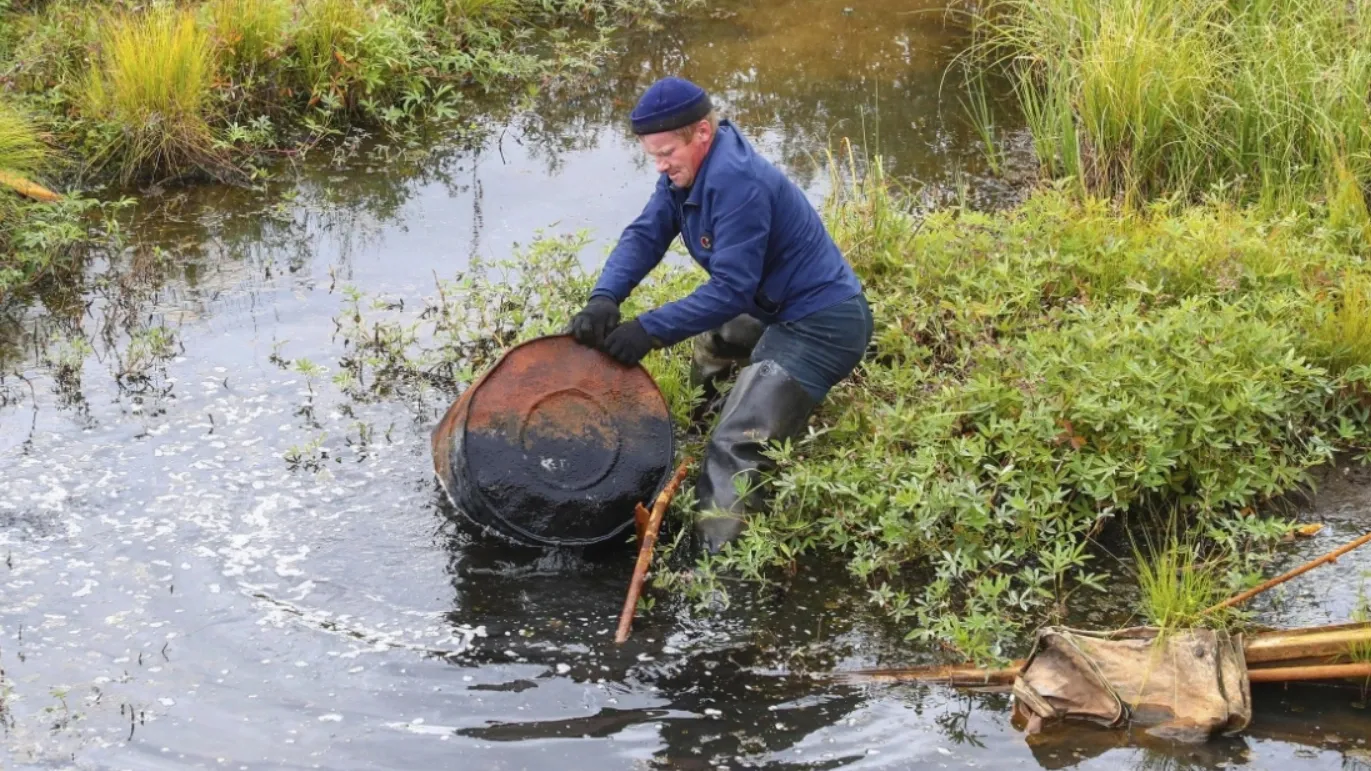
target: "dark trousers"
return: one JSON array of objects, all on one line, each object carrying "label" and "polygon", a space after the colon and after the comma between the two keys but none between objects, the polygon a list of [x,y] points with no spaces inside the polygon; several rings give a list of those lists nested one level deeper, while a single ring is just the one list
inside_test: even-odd
[{"label": "dark trousers", "polygon": [[707,392],[718,379],[751,362],[774,361],[799,383],[816,404],[824,399],[831,388],[851,373],[862,359],[873,335],[873,321],[870,308],[863,293],[795,321],[779,322],[768,325],[749,315],[740,315],[717,329],[694,338],[693,373],[697,382],[705,385]]},{"label": "dark trousers", "polygon": [[707,551],[716,552],[745,530],[747,512],[761,507],[759,484],[762,475],[775,466],[766,454],[769,443],[791,439],[803,432],[810,412],[838,382],[850,375],[861,360],[873,334],[872,314],[864,296],[860,294],[799,320],[766,325],[751,316],[741,316],[695,339],[691,379],[705,387],[707,400],[712,400],[712,384],[738,366],[744,366],[723,406],[708,441],[704,462],[696,487],[700,514],[695,529]]}]

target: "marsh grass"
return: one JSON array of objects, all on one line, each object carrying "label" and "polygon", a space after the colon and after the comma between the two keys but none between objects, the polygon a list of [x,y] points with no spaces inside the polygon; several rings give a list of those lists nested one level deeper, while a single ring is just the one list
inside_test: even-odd
[{"label": "marsh grass", "polygon": [[331,91],[336,96],[341,97],[341,84],[350,63],[355,63],[358,44],[369,25],[376,20],[377,9],[363,0],[307,0],[301,5],[299,29],[296,34],[296,55],[303,83],[312,95],[312,99]]},{"label": "marsh grass", "polygon": [[198,25],[192,12],[168,7],[156,7],[141,13],[115,13],[108,18],[98,55],[86,79],[84,97],[89,110],[107,123],[90,162],[95,170],[114,163],[119,179],[128,182],[140,177],[174,178],[195,170],[221,174],[228,170],[229,164],[215,148],[208,120],[214,74],[213,48],[207,31]]},{"label": "marsh grass", "polygon": [[50,157],[50,149],[39,139],[39,134],[29,117],[0,100],[0,170],[23,176],[34,175],[43,169]]},{"label": "marsh grass", "polygon": [[996,0],[983,6],[978,18],[979,43],[969,55],[981,65],[1008,73],[1026,116],[1039,161],[1047,175],[1072,178],[1083,191],[1136,205],[1173,194],[1192,200],[1214,194],[1260,205],[1264,211],[1279,213],[1326,205],[1334,222],[1361,232],[1368,226],[1363,192],[1371,182],[1371,104],[1371,5],[1340,0]]},{"label": "marsh grass", "polygon": [[202,8],[218,54],[219,62],[225,71],[247,74],[261,69],[280,56],[289,44],[289,28],[292,18],[292,6],[287,0],[210,0]]},{"label": "marsh grass", "polygon": [[404,4],[409,12],[424,20],[453,29],[458,29],[468,23],[504,23],[515,17],[523,8],[522,0],[406,0]]},{"label": "marsh grass", "polygon": [[1222,551],[1204,543],[1197,528],[1181,527],[1174,516],[1166,525],[1141,527],[1142,543],[1130,532],[1133,557],[1132,574],[1140,590],[1139,611],[1148,622],[1166,634],[1179,630],[1201,627],[1221,628],[1234,621],[1234,613],[1220,610],[1207,615],[1203,612],[1231,595],[1229,577],[1234,571],[1234,560]]},{"label": "marsh grass", "polygon": [[99,36],[100,14],[91,12],[100,8],[87,3],[77,3],[70,0],[56,0],[27,10],[11,8],[8,13],[0,12],[0,75],[19,92],[48,93],[84,79],[87,68],[86,61]]},{"label": "marsh grass", "polygon": [[265,160],[282,152],[294,155],[354,129],[400,134],[418,129],[428,121],[457,118],[468,92],[523,86],[529,92],[594,72],[608,51],[608,36],[619,26],[693,4],[696,0],[580,0],[570,3],[523,0],[193,0],[140,3],[53,0],[39,4],[0,4],[0,80],[41,113],[91,178],[158,182],[196,172],[201,176],[241,178],[240,172],[264,173]]},{"label": "marsh grass", "polygon": [[1311,342],[1316,356],[1332,370],[1340,373],[1359,365],[1371,365],[1371,280],[1365,275],[1348,271],[1343,277],[1334,302],[1317,305],[1315,311],[1317,320],[1312,331]]}]

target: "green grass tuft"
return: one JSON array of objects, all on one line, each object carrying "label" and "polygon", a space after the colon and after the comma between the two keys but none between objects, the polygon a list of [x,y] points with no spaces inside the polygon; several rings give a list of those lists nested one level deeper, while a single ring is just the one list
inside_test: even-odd
[{"label": "green grass tuft", "polygon": [[450,27],[469,22],[502,23],[514,17],[523,9],[521,0],[405,0],[402,4],[410,13],[431,23]]},{"label": "green grass tuft", "polygon": [[1371,277],[1348,272],[1344,277],[1335,303],[1316,304],[1314,308],[1318,319],[1311,336],[1311,350],[1313,358],[1337,374],[1359,365],[1371,365]]},{"label": "green grass tuft", "polygon": [[1179,530],[1174,520],[1155,537],[1148,531],[1144,531],[1143,545],[1133,542],[1134,575],[1140,590],[1140,611],[1150,624],[1166,632],[1199,627],[1221,627],[1232,618],[1232,613],[1222,610],[1205,616],[1204,611],[1230,596],[1227,578],[1233,561],[1217,551],[1203,549],[1196,532]]},{"label": "green grass tuft", "polygon": [[373,22],[371,6],[361,0],[309,0],[302,4],[300,26],[296,35],[296,54],[304,85],[314,94],[326,92],[347,78],[346,71],[349,62],[355,61],[357,45],[368,25]]},{"label": "green grass tuft", "polygon": [[[1364,623],[1371,622],[1371,602],[1365,592],[1365,584],[1363,583],[1358,592],[1358,601],[1351,616],[1351,621],[1355,623]],[[1371,642],[1358,642],[1349,646],[1346,658],[1347,663],[1366,663],[1371,662]]]}]

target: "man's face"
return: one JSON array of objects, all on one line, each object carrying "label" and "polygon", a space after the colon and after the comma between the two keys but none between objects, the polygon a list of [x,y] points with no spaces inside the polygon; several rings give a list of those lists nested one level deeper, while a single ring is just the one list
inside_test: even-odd
[{"label": "man's face", "polygon": [[691,185],[708,151],[712,133],[709,121],[701,121],[695,124],[689,140],[685,140],[675,130],[640,136],[640,143],[645,151],[654,161],[658,173],[665,173],[677,188],[687,188]]}]

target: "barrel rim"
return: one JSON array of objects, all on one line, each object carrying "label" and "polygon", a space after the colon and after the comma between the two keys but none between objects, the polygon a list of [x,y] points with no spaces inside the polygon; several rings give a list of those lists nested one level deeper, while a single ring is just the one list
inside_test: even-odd
[{"label": "barrel rim", "polygon": [[[569,547],[590,546],[604,543],[620,535],[633,524],[634,518],[630,516],[619,526],[605,535],[597,538],[561,539],[554,541],[530,532],[504,517],[492,516],[498,526],[477,520],[483,527],[491,528],[512,539],[523,540],[525,544],[548,547]],[[665,467],[662,475],[647,500],[640,502],[647,506],[672,479],[676,447],[675,427],[672,423],[670,405],[655,379],[640,362],[632,368],[642,371],[653,390],[661,400],[671,430],[667,432],[668,456],[671,460]],[[559,339],[574,339],[570,334],[560,333],[539,336],[519,343],[502,352],[495,364],[478,378],[460,395],[458,399],[470,399],[487,378],[516,350],[537,343]],[[463,495],[490,512],[496,511],[479,487],[464,478],[461,485]],[[461,415],[459,424],[453,427],[453,433],[461,431],[461,442],[466,443],[468,421],[471,413],[469,402]],[[469,519],[476,519],[455,500],[459,510]],[[467,465],[464,461],[459,469],[466,478]],[[448,491],[449,497],[455,499],[454,491]],[[454,482],[457,475],[453,472]]]}]

